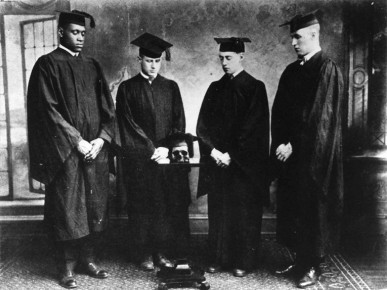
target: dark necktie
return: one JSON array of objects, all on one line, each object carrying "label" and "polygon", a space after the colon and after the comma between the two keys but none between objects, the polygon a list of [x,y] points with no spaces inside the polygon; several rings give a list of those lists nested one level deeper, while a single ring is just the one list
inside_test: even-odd
[{"label": "dark necktie", "polygon": [[305,57],[300,58],[298,59],[299,63],[299,65],[303,66],[307,61]]}]

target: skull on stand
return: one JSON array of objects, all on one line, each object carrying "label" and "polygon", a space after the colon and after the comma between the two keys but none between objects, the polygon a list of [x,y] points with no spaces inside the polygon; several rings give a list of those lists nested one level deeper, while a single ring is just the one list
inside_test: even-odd
[{"label": "skull on stand", "polygon": [[166,138],[165,142],[169,149],[169,158],[171,163],[190,163],[190,158],[194,157],[193,148],[193,142],[197,140],[197,137],[192,135],[189,133],[176,132],[176,133],[170,135]]},{"label": "skull on stand", "polygon": [[189,157],[188,146],[186,142],[180,142],[173,147],[171,151],[171,162],[176,163],[189,163]]}]

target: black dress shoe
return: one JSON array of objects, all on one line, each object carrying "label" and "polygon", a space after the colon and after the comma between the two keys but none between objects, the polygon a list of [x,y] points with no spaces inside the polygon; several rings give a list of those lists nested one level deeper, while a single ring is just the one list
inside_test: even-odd
[{"label": "black dress shoe", "polygon": [[292,264],[284,268],[276,270],[275,273],[277,275],[282,276],[286,276],[295,275],[298,269],[297,268],[296,264]]},{"label": "black dress shoe", "polygon": [[154,266],[153,260],[152,256],[150,256],[146,257],[141,263],[140,266],[142,270],[147,271],[153,271],[155,269]]},{"label": "black dress shoe", "polygon": [[68,289],[76,288],[77,286],[77,284],[72,271],[68,270],[66,270],[65,273],[63,273],[60,279],[60,285]]},{"label": "black dress shoe", "polygon": [[236,277],[244,277],[248,274],[247,273],[245,270],[241,269],[237,269],[236,267],[233,271],[233,275]]},{"label": "black dress shoe", "polygon": [[86,266],[86,271],[89,276],[100,279],[104,279],[108,277],[109,275],[107,271],[100,269],[98,269],[96,265],[93,263],[88,263]]},{"label": "black dress shoe", "polygon": [[220,265],[214,264],[209,266],[204,270],[208,273],[212,274],[220,272],[221,269]]},{"label": "black dress shoe", "polygon": [[305,288],[316,284],[318,282],[321,272],[320,274],[320,270],[314,267],[310,267],[312,268],[309,268],[302,278],[301,278],[297,284],[297,287],[301,288]]},{"label": "black dress shoe", "polygon": [[159,253],[158,253],[154,255],[154,259],[153,259],[155,264],[160,267],[169,268],[173,268],[174,266],[174,264],[163,255]]}]

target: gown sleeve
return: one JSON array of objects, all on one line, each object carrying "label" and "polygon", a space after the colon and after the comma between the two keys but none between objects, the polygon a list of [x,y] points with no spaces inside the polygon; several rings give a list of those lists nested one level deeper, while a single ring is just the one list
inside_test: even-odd
[{"label": "gown sleeve", "polygon": [[211,123],[213,119],[213,110],[214,105],[212,103],[212,98],[214,90],[214,86],[215,85],[211,84],[206,93],[203,100],[198,119],[197,124],[196,133],[199,138],[200,151],[202,156],[209,156],[211,152],[215,147],[211,136],[214,136],[211,129],[212,128]]},{"label": "gown sleeve", "polygon": [[30,167],[31,177],[43,183],[48,184],[52,179],[63,163],[82,139],[80,132],[65,120],[60,112],[60,104],[57,97],[53,77],[56,75],[46,58],[42,57],[36,63],[32,71],[27,94],[28,139],[30,152]]},{"label": "gown sleeve", "polygon": [[122,147],[123,154],[130,157],[135,158],[150,158],[155,150],[155,146],[152,141],[145,133],[142,129],[135,121],[132,114],[130,106],[130,88],[128,88],[124,82],[119,87],[117,93],[116,104],[116,108],[117,120],[120,133]]}]

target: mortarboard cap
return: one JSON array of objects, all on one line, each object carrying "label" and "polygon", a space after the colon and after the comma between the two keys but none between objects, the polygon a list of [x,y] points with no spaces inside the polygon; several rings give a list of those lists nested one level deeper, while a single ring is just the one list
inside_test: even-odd
[{"label": "mortarboard cap", "polygon": [[219,51],[224,52],[234,52],[238,53],[245,52],[244,42],[251,42],[249,38],[242,38],[232,37],[230,38],[214,38],[216,42],[221,45],[220,46]]},{"label": "mortarboard cap", "polygon": [[63,25],[72,23],[78,25],[85,26],[85,18],[89,18],[90,20],[90,27],[93,28],[95,27],[95,22],[93,16],[85,12],[80,11],[76,10],[72,10],[71,12],[59,11],[60,12],[59,19],[59,26],[63,26]]},{"label": "mortarboard cap", "polygon": [[160,38],[149,33],[145,33],[140,36],[131,42],[131,44],[133,44],[139,47],[140,47],[140,54],[152,58],[157,58],[161,57],[162,53],[166,50],[166,60],[170,60],[170,55],[169,48],[173,46],[173,45],[167,42]]},{"label": "mortarboard cap", "polygon": [[318,9],[303,15],[299,14],[292,18],[291,20],[279,25],[279,27],[290,25],[290,33],[292,33],[300,29],[316,24],[320,23],[319,22],[316,16]]}]

